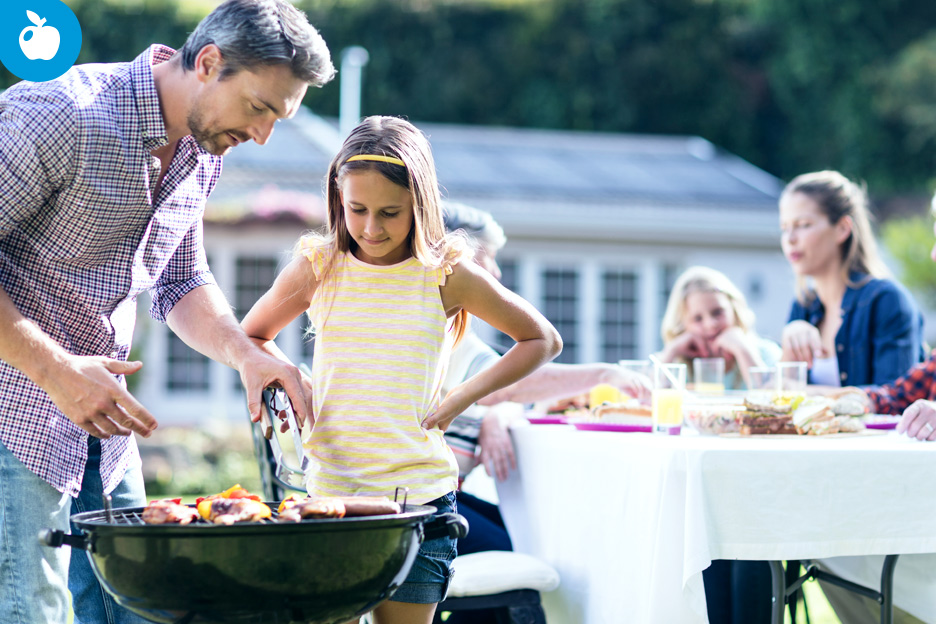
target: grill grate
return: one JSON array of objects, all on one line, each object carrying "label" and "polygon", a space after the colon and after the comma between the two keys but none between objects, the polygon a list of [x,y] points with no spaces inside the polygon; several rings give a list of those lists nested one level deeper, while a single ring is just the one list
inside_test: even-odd
[{"label": "grill grate", "polygon": [[[206,519],[199,517],[187,525],[176,525],[172,523],[161,525],[148,525],[143,519],[142,512],[135,509],[130,509],[122,510],[112,510],[109,522],[104,510],[97,514],[86,516],[83,520],[87,522],[115,525],[144,526],[187,526],[198,525],[217,526]],[[239,525],[282,524],[275,521],[279,515],[275,508],[272,508],[272,518],[251,522],[243,522],[235,523]]]}]

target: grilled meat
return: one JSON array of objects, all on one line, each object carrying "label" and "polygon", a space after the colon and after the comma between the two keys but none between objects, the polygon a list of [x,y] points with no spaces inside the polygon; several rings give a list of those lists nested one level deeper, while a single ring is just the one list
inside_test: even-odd
[{"label": "grilled meat", "polygon": [[146,506],[142,514],[143,521],[147,524],[178,524],[183,525],[188,524],[199,518],[199,513],[194,509],[185,505],[180,504],[180,499],[165,499],[163,500],[153,500]]},{"label": "grilled meat", "polygon": [[298,522],[303,519],[318,518],[340,518],[345,516],[346,510],[342,500],[336,497],[296,499],[292,497],[280,502],[278,519],[282,522]]},{"label": "grilled meat", "polygon": [[215,499],[207,498],[198,503],[198,513],[204,518],[215,524],[231,525],[237,522],[242,522],[246,521],[255,522],[272,517],[272,511],[268,506],[260,502],[247,498],[219,498]]},{"label": "grilled meat", "polygon": [[324,497],[300,499],[291,496],[280,503],[279,510],[279,520],[283,522],[298,522],[303,519],[318,518],[333,518],[397,514],[401,511],[399,504],[384,497]]}]

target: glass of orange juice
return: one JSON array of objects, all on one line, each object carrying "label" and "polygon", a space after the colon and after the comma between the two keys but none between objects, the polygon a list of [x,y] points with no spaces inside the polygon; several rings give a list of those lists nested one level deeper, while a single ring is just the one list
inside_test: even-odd
[{"label": "glass of orange juice", "polygon": [[720,358],[695,358],[692,363],[693,365],[693,387],[694,391],[701,394],[714,395],[723,395],[725,391],[725,359]]},{"label": "glass of orange juice", "polygon": [[651,404],[652,412],[652,423],[654,432],[673,435],[679,435],[683,419],[683,399],[685,391],[687,368],[683,363],[661,363],[654,364],[654,385]]},{"label": "glass of orange juice", "polygon": [[589,408],[592,409],[606,403],[611,404],[617,404],[621,402],[622,398],[622,393],[618,388],[606,383],[602,383],[594,386],[590,389],[589,396]]}]

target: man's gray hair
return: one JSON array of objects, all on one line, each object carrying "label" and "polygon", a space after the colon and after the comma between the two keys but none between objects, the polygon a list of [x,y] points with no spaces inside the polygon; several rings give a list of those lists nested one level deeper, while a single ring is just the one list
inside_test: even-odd
[{"label": "man's gray hair", "polygon": [[219,48],[224,61],[221,79],[245,69],[287,63],[295,76],[313,86],[321,86],[331,80],[335,73],[328,48],[320,34],[308,21],[307,17],[287,0],[227,0],[203,19],[190,35],[180,51],[183,67],[186,71],[194,69],[196,57],[206,45],[213,44]]},{"label": "man's gray hair", "polygon": [[480,209],[456,202],[443,201],[443,216],[446,230],[452,232],[462,229],[468,236],[479,244],[494,252],[499,251],[506,243],[506,237],[502,228],[494,219],[490,213]]}]

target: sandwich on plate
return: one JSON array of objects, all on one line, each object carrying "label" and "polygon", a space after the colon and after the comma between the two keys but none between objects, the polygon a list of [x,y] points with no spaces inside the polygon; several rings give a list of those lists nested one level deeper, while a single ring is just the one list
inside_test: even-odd
[{"label": "sandwich on plate", "polygon": [[793,424],[792,414],[805,397],[800,394],[753,393],[744,398],[744,410],[738,413],[739,432],[743,435],[770,434],[796,434],[797,430]]},{"label": "sandwich on plate", "polygon": [[799,434],[819,435],[837,433],[851,433],[865,430],[864,424],[856,416],[864,415],[864,407],[848,397],[843,397],[837,400],[818,396],[805,399],[793,413],[793,424]]}]

